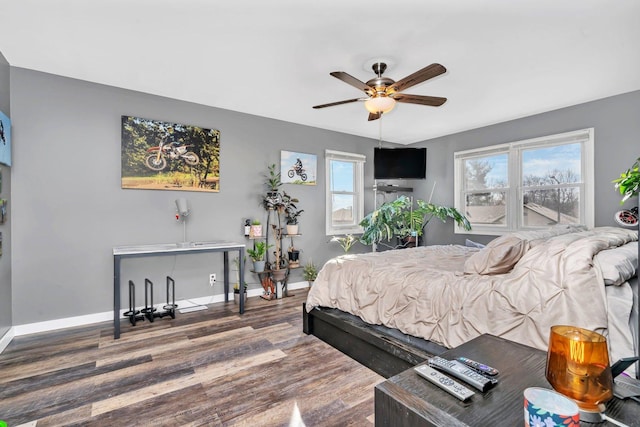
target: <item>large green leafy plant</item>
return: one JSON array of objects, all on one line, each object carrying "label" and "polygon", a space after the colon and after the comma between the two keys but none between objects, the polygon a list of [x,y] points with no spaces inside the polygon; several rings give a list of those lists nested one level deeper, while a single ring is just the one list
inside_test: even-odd
[{"label": "large green leafy plant", "polygon": [[363,243],[369,245],[391,240],[396,237],[403,238],[414,236],[422,236],[426,227],[433,218],[437,218],[445,222],[447,218],[452,218],[458,225],[466,230],[470,230],[471,226],[467,218],[456,209],[452,207],[448,207],[429,203],[423,200],[416,200],[416,207],[414,207],[412,198],[403,195],[392,201],[383,203],[380,207],[369,214],[359,223],[364,229],[363,234],[359,240]]},{"label": "large green leafy plant", "polygon": [[631,167],[624,172],[622,172],[619,178],[612,181],[623,197],[620,204],[624,204],[628,199],[640,193],[640,156]]}]

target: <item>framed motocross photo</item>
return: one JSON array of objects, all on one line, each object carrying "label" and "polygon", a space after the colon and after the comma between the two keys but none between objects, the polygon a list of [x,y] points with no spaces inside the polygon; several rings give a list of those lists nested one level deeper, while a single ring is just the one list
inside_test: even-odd
[{"label": "framed motocross photo", "polygon": [[0,111],[0,163],[11,166],[11,122],[10,118]]},{"label": "framed motocross photo", "polygon": [[285,184],[316,185],[317,165],[317,155],[295,152],[281,150],[281,182]]},{"label": "framed motocross photo", "polygon": [[121,116],[121,184],[123,189],[175,190],[181,191],[220,192],[220,130],[129,116]]}]

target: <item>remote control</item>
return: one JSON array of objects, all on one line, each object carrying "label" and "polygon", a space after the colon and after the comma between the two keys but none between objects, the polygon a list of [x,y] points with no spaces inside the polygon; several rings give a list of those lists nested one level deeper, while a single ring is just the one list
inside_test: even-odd
[{"label": "remote control", "polygon": [[414,368],[414,369],[419,375],[456,397],[463,402],[476,393],[464,386],[438,371],[427,365],[421,365]]},{"label": "remote control", "polygon": [[483,374],[491,376],[496,376],[499,372],[498,370],[492,367],[478,362],[465,357],[458,357],[457,360],[474,369],[478,371]]},{"label": "remote control", "polygon": [[488,378],[480,374],[461,363],[455,360],[448,360],[437,356],[432,358],[428,359],[428,364],[433,367],[440,369],[464,381],[482,392],[486,391],[498,382],[497,380]]}]

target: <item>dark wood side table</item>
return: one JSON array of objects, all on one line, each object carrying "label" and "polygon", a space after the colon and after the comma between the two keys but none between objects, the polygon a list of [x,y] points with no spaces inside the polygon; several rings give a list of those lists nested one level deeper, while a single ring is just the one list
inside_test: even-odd
[{"label": "dark wood side table", "polygon": [[[419,376],[413,369],[409,369],[377,385],[375,389],[375,426],[405,426],[409,427],[428,426],[524,426],[524,409],[523,392],[528,387],[538,387],[551,388],[545,377],[546,352],[490,335],[482,335],[454,349],[449,350],[440,356],[451,359],[462,356],[485,363],[499,370],[499,384],[485,393],[478,392],[466,402],[461,401]],[[640,404],[630,400],[621,400],[614,398],[607,405],[607,416],[631,426],[640,426]],[[588,423],[580,423],[584,426],[608,426],[614,424],[608,423],[592,424]]]}]

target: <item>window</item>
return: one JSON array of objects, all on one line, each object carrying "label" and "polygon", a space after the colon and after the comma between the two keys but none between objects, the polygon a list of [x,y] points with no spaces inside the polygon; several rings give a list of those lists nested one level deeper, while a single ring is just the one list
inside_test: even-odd
[{"label": "window", "polygon": [[365,156],[357,154],[327,150],[325,151],[326,177],[326,235],[362,233],[362,229],[359,224],[364,215],[364,168]]},{"label": "window", "polygon": [[[497,234],[524,229],[544,228],[558,224],[581,224],[592,228],[594,224],[594,166],[593,155],[594,133],[593,128],[455,153],[455,207],[467,216],[472,226],[472,234]],[[457,226],[456,233],[469,233]]]}]

